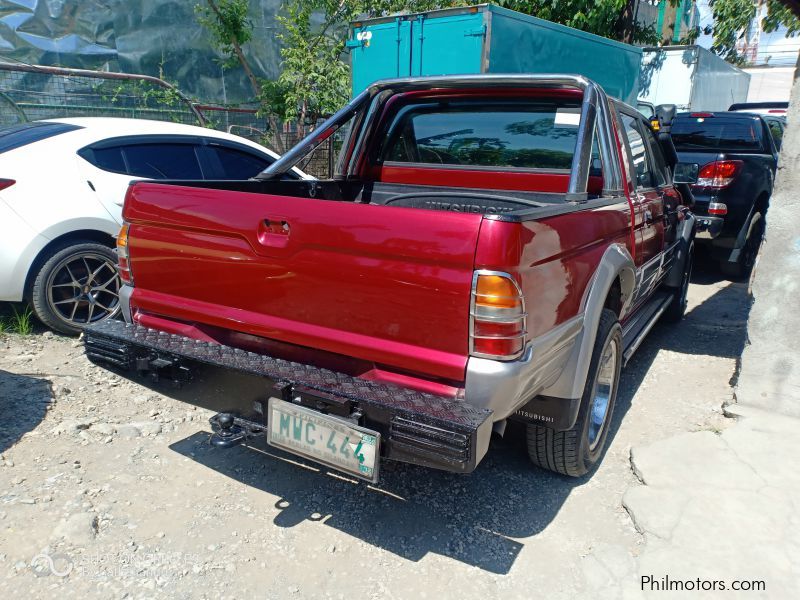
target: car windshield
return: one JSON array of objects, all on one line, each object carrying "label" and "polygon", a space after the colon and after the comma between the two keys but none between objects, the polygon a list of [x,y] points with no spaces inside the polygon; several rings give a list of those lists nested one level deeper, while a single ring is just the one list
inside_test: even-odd
[{"label": "car windshield", "polygon": [[671,133],[674,145],[678,151],[707,150],[737,152],[763,152],[761,123],[755,118],[744,118],[709,116],[678,117],[674,122]]},{"label": "car windshield", "polygon": [[0,130],[0,153],[6,152],[44,139],[81,128],[80,126],[70,124],[50,122],[32,122],[11,126]]}]

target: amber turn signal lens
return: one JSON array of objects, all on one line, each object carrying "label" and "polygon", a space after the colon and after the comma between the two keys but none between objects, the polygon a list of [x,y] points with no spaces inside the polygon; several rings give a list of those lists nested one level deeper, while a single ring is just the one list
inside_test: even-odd
[{"label": "amber turn signal lens", "polygon": [[479,275],[477,280],[475,301],[476,305],[493,307],[498,308],[516,308],[520,306],[520,300],[519,293],[513,281],[506,277],[497,275]]},{"label": "amber turn signal lens", "polygon": [[117,247],[126,247],[128,240],[128,233],[129,225],[126,223],[122,225],[122,226],[117,237]]}]

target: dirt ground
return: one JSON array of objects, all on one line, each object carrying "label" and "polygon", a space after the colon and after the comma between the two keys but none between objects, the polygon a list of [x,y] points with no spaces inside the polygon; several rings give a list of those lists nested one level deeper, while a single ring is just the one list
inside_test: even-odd
[{"label": "dirt ground", "polygon": [[[65,598],[495,598],[590,598],[639,554],[644,543],[621,504],[624,491],[636,481],[629,462],[630,447],[685,431],[720,430],[729,424],[720,407],[732,397],[731,383],[744,342],[748,306],[745,284],[728,282],[708,271],[695,275],[687,318],[678,326],[658,325],[624,372],[607,454],[598,470],[588,478],[570,479],[534,469],[528,462],[519,435],[494,440],[488,456],[472,476],[459,476],[401,464],[385,463],[378,486],[354,481],[264,446],[218,450],[208,446],[210,413],[180,400],[212,394],[253,393],[253,382],[212,376],[177,390],[166,384],[136,384],[86,361],[80,342],[41,331],[32,336],[0,335],[0,597]],[[631,580],[624,596],[635,596],[640,582]]]}]

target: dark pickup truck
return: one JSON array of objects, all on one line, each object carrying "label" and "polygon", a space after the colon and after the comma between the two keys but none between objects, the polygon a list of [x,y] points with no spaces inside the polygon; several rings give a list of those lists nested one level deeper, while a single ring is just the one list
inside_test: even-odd
[{"label": "dark pickup truck", "polygon": [[[597,84],[578,76],[489,75],[393,80],[374,84],[254,180],[237,182],[135,182],[128,190],[118,248],[122,286],[120,297],[127,324],[112,320],[86,330],[85,347],[90,359],[108,365],[185,381],[200,363],[260,376],[264,393],[253,399],[233,389],[212,420],[213,443],[224,448],[261,435],[272,445],[370,481],[377,478],[381,457],[464,473],[472,471],[486,454],[492,430],[502,435],[509,419],[526,424],[529,457],[539,466],[573,477],[588,472],[602,456],[622,368],[660,317],[682,318],[692,263],[695,220],[671,182],[671,170],[648,123],[635,109],[608,98]],[[328,180],[281,180],[291,167],[336,132],[343,133],[336,177]]]},{"label": "dark pickup truck", "polygon": [[703,252],[719,263],[724,274],[734,277],[745,276],[753,266],[764,233],[765,219],[772,191],[778,156],[778,150],[768,125],[760,115],[741,112],[695,112],[678,114],[672,123],[671,134],[680,162],[699,164],[699,177],[692,190],[695,201],[693,212],[697,215],[698,223],[697,241]]}]

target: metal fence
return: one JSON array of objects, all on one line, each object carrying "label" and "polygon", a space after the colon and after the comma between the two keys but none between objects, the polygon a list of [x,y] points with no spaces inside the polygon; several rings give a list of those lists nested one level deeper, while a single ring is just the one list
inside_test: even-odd
[{"label": "metal fence", "polygon": [[[202,126],[232,133],[252,140],[280,153],[291,147],[302,137],[295,129],[260,114],[256,106],[225,106],[197,103],[188,98],[176,87],[159,78],[143,75],[0,62],[0,127],[40,119],[75,117],[115,117],[149,119]],[[323,144],[299,167],[308,173],[318,177],[329,177],[332,161],[332,144]]]}]

